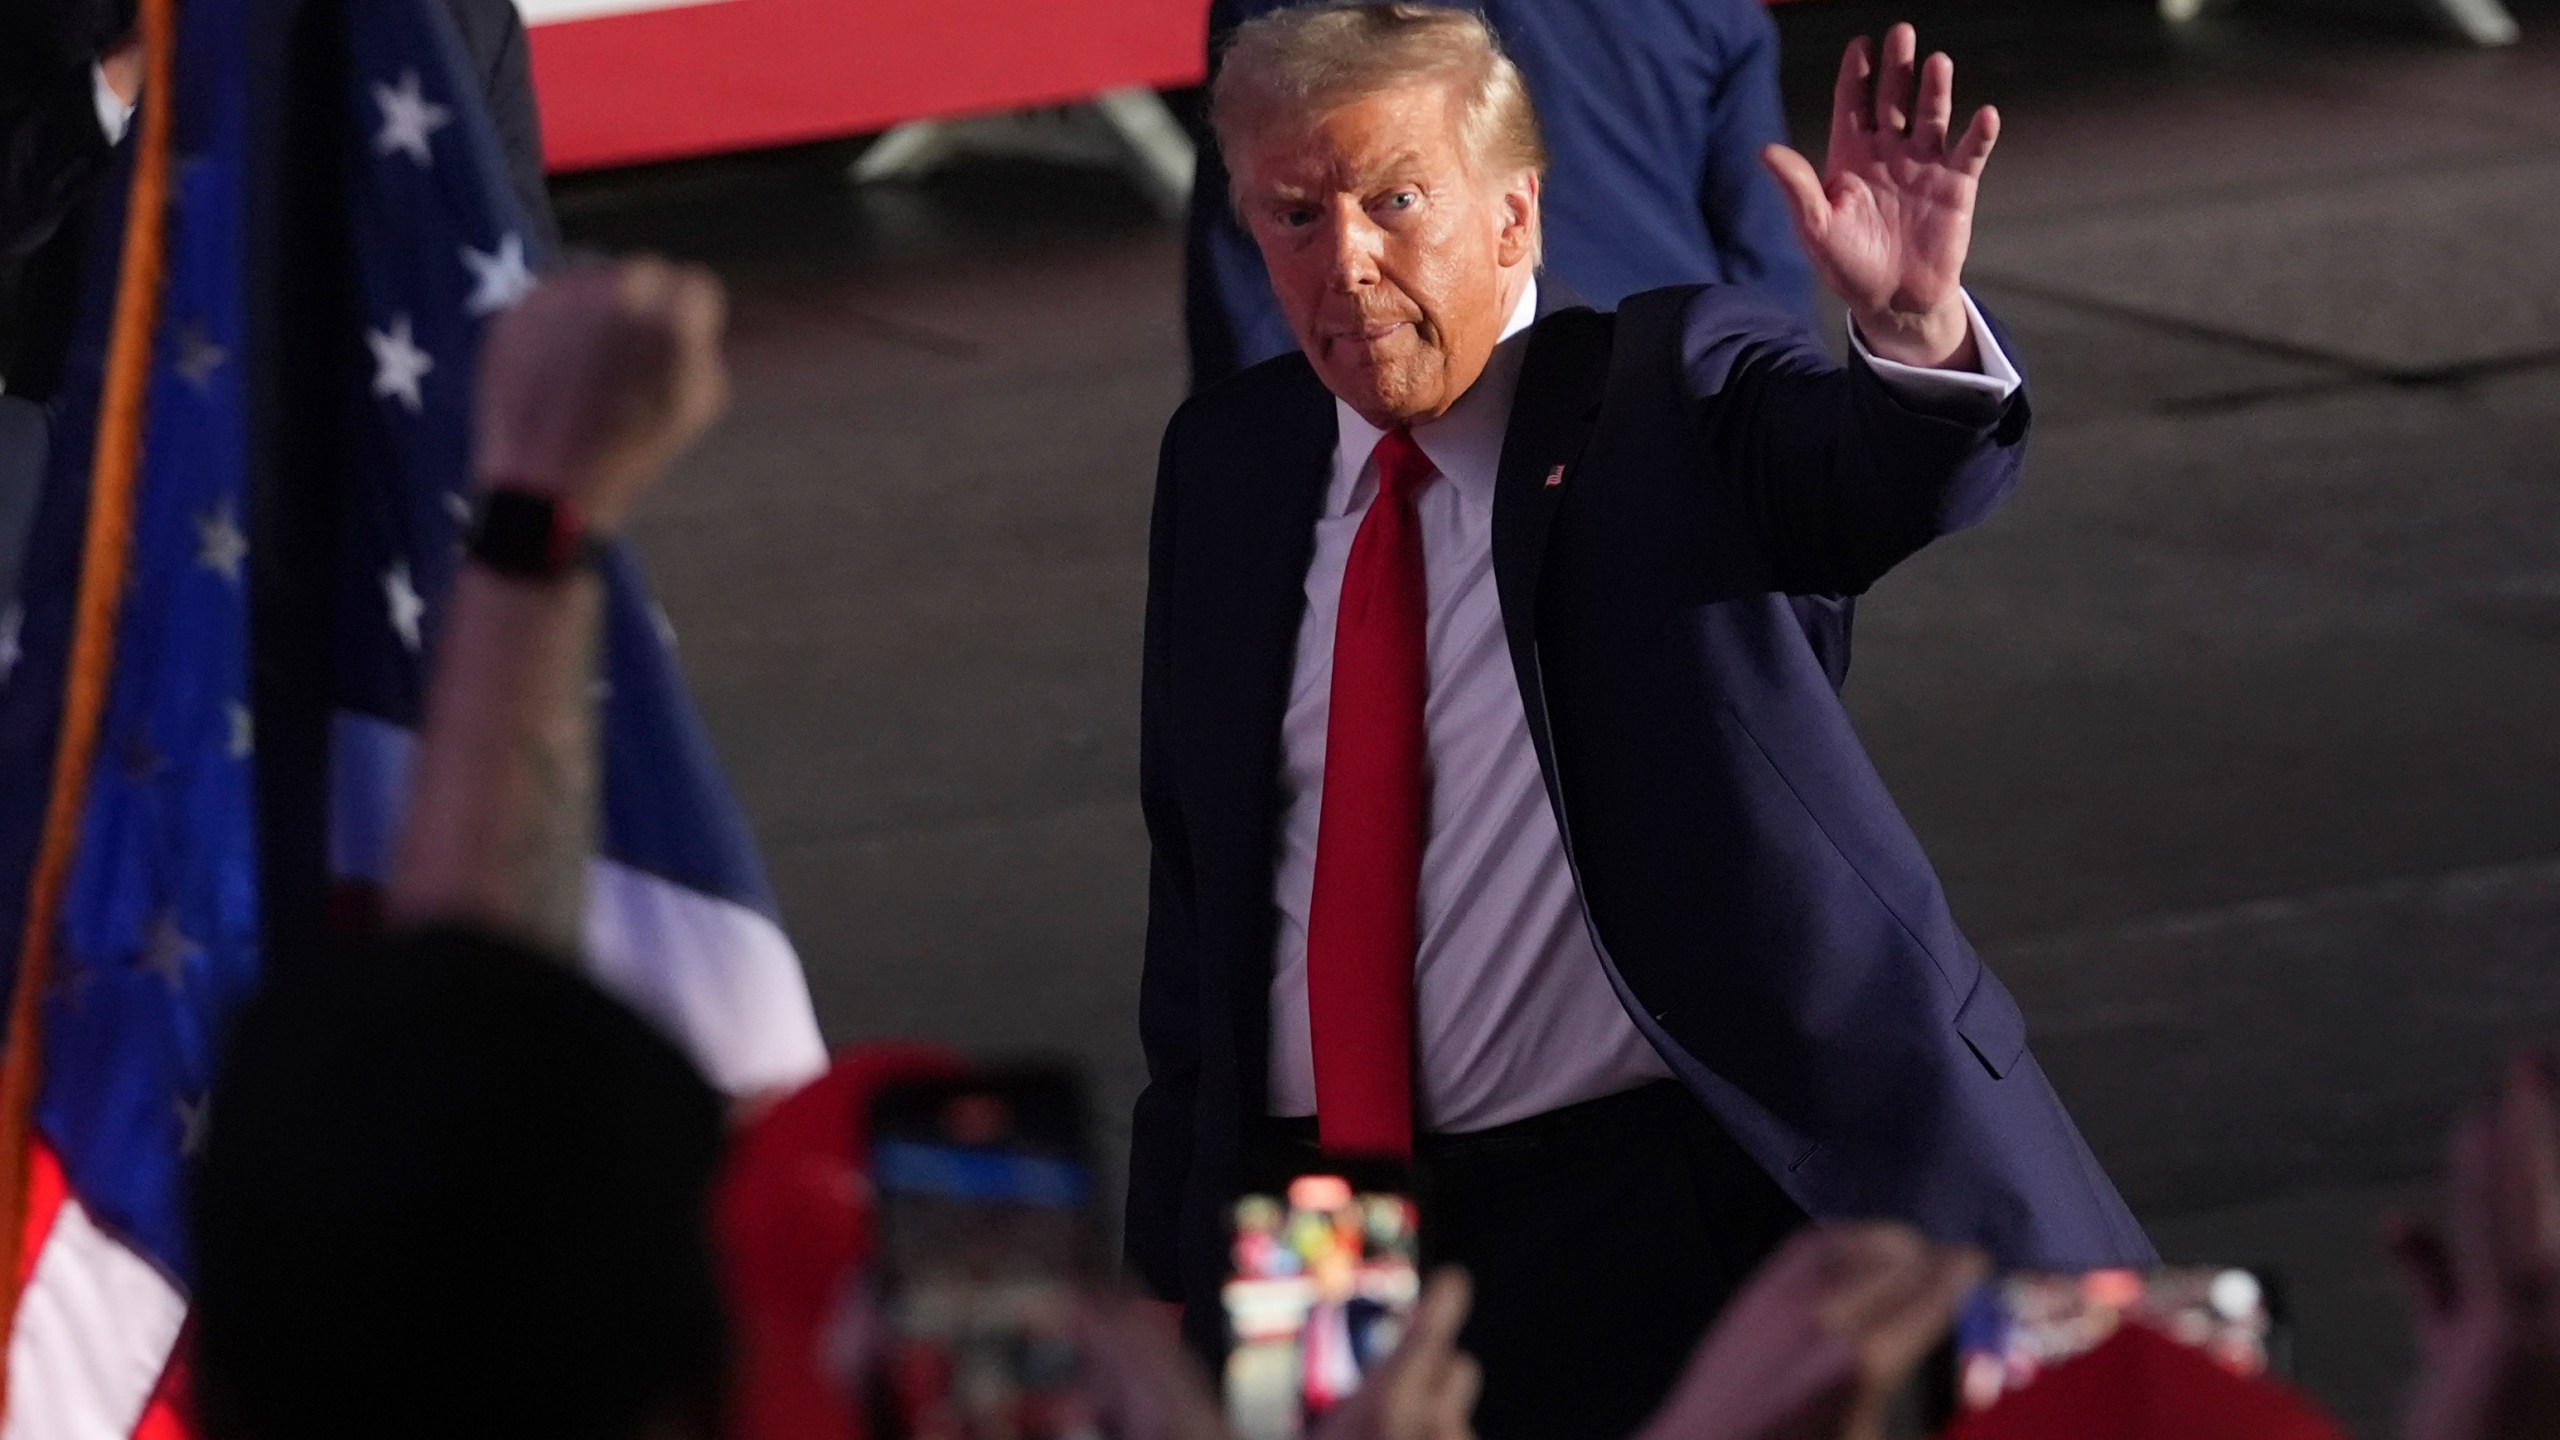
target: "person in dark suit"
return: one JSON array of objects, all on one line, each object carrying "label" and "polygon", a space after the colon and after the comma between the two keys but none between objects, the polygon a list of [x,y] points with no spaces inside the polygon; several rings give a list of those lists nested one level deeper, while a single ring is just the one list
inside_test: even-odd
[{"label": "person in dark suit", "polygon": [[1486,1440],[1604,1440],[1634,1428],[1724,1297],[1803,1217],[1892,1217],[2020,1266],[2146,1263],[2153,1252],[2029,1052],[2017,1004],[1979,961],[1839,702],[1829,602],[1861,591],[1935,537],[1981,520],[2016,484],[2030,411],[2017,369],[1959,282],[1996,113],[1952,136],[1952,61],[1920,60],[1908,25],[1845,56],[1826,172],[1780,146],[1765,154],[1812,263],[1852,317],[1852,356],[1836,364],[1794,314],[1744,286],[1688,286],[1637,294],[1613,313],[1553,304],[1537,266],[1544,157],[1523,86],[1479,19],[1460,11],[1381,5],[1278,11],[1240,29],[1212,98],[1238,201],[1300,346],[1184,403],[1164,435],[1151,538],[1139,767],[1153,866],[1140,1021],[1150,1078],[1134,1115],[1126,1240],[1132,1268],[1213,1348],[1224,1211],[1237,1176],[1314,1148],[1411,1154],[1432,1173],[1424,1251],[1473,1270]]},{"label": "person in dark suit", "polygon": [[[1469,0],[1487,18],[1528,84],[1554,164],[1543,199],[1548,273],[1586,300],[1606,308],[1639,291],[1685,282],[1755,285],[1812,320],[1813,280],[1780,195],[1758,161],[1761,148],[1788,138],[1779,91],[1778,34],[1760,0]],[[1194,390],[1296,347],[1255,245],[1230,207],[1228,172],[1214,138],[1203,146],[1187,227],[1186,321]],[[1308,0],[1212,0],[1209,33],[1211,74],[1228,39],[1245,19]]]},{"label": "person in dark suit", "polygon": [[[50,404],[60,384],[89,246],[87,212],[139,98],[142,68],[131,0],[12,0],[0,14],[0,611],[16,597],[19,563],[50,448]],[[529,258],[539,268],[557,255],[558,233],[545,186],[539,120],[531,82],[526,32],[514,0],[443,0],[476,74],[507,159],[511,187],[527,218]]]},{"label": "person in dark suit", "polygon": [[133,34],[131,7],[80,3],[11,4],[0,24],[0,343],[0,374],[9,393],[40,397],[50,392],[55,357],[29,339],[46,331],[51,310],[67,307],[59,274],[51,267],[54,240],[103,174],[140,89],[141,59]]},{"label": "person in dark suit", "polygon": [[[0,389],[42,404],[56,387],[76,296],[87,204],[130,120],[142,73],[131,0],[14,0],[0,15]],[[531,84],[527,36],[515,0],[443,0],[466,50],[507,157],[510,183],[533,231],[528,241],[544,257],[556,252],[559,239],[545,184],[538,112]]]},{"label": "person in dark suit", "polygon": [[141,82],[141,56],[132,36],[132,6],[81,0],[14,1],[0,12],[0,611],[16,597],[20,565],[48,452],[48,402],[58,381],[77,291],[74,261],[84,229],[77,220],[122,135]]},{"label": "person in dark suit", "polygon": [[510,186],[529,226],[528,259],[539,269],[556,259],[561,240],[547,189],[539,113],[531,78],[529,41],[516,0],[444,0],[446,10],[461,38],[484,97],[506,161]]}]

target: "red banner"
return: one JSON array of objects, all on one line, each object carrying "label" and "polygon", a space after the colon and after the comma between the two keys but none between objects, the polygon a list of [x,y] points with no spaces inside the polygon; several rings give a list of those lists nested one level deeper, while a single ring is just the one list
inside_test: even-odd
[{"label": "red banner", "polygon": [[905,121],[1072,101],[1125,85],[1176,87],[1201,78],[1206,0],[706,0],[644,8],[652,0],[525,0],[549,161],[555,170],[572,170],[872,132]]}]

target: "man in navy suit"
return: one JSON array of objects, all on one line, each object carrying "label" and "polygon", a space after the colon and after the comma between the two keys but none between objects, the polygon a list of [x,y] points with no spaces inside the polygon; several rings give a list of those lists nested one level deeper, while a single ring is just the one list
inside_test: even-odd
[{"label": "man in navy suit", "polygon": [[[1787,138],[1779,87],[1778,32],[1759,0],[1474,0],[1524,75],[1555,164],[1540,202],[1548,237],[1547,273],[1603,309],[1631,294],[1672,284],[1710,282],[1757,286],[1812,319],[1813,280],[1779,192],[1758,161],[1762,148]],[[1188,229],[1186,316],[1194,390],[1297,347],[1252,240],[1229,205],[1227,170],[1216,144],[1203,144]],[[1245,19],[1306,0],[1211,0],[1208,44],[1213,75],[1225,42]]]},{"label": "man in navy suit", "polygon": [[1151,1077],[1135,1113],[1127,1235],[1133,1268],[1214,1347],[1227,1206],[1240,1173],[1327,1149],[1411,1154],[1432,1173],[1425,1251],[1473,1270],[1479,1299],[1466,1341],[1484,1363],[1487,1440],[1607,1440],[1643,1418],[1722,1299],[1803,1216],[1893,1216],[2017,1266],[2147,1263],[2153,1252],[2027,1050],[2021,1012],[1957,930],[1937,879],[1848,723],[1836,607],[1932,539],[1982,519],[2016,482],[2029,414],[2018,372],[1959,282],[1996,113],[1952,134],[1952,61],[1920,59],[1908,25],[1845,55],[1825,171],[1780,146],[1766,153],[1807,254],[1852,318],[1853,355],[1836,364],[1795,316],[1739,286],[1638,294],[1613,313],[1542,304],[1537,264],[1544,155],[1524,87],[1480,20],[1462,11],[1383,5],[1278,11],[1239,30],[1212,100],[1243,216],[1301,348],[1193,397],[1168,425],[1158,474],[1144,658],[1141,787],[1154,864],[1140,1023]]}]

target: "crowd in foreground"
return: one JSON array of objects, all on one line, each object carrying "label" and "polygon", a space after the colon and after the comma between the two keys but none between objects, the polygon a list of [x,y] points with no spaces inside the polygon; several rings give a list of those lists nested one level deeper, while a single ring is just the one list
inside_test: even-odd
[{"label": "crowd in foreground", "polygon": [[[211,1440],[298,1440],[347,1434],[681,1440],[861,1435],[860,1392],[881,1351],[867,1306],[872,1207],[855,1149],[861,1097],[887,1073],[958,1063],[917,1050],[856,1054],[807,1090],[738,1114],[653,1027],[581,978],[573,942],[597,768],[589,694],[600,586],[580,562],[476,552],[452,598],[391,906],[395,930],[338,964],[290,967],[242,1020],[227,1065],[196,1202],[201,1266],[191,1389]],[[708,275],[644,260],[559,274],[497,323],[483,362],[480,477],[539,492],[605,536],[722,404],[721,295]],[[1703,1338],[1642,1440],[1776,1440],[1883,1436],[1894,1403],[1986,1270],[1983,1256],[1890,1223],[1809,1224],[1752,1277]],[[2409,1440],[2560,1436],[2560,1128],[2548,1066],[2536,1057],[2513,1065],[2501,1095],[2454,1126],[2443,1228],[2403,1223],[2393,1240],[2412,1284],[2421,1355],[2404,1431]],[[1097,1286],[1081,1309],[1077,1374],[1100,1432],[1120,1440],[1219,1440],[1226,1427],[1203,1371],[1148,1308]],[[1393,1355],[1314,1432],[1324,1440],[1467,1440],[1481,1377],[1463,1348],[1469,1284],[1449,1271],[1431,1278]],[[2154,1396],[2147,1430],[2102,1433],[2213,1434],[2215,1420]]]}]

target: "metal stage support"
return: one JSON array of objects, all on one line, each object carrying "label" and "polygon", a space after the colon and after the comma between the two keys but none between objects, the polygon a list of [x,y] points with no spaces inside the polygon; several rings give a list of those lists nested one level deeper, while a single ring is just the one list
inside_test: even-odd
[{"label": "metal stage support", "polygon": [[[2470,43],[2488,48],[2516,43],[2520,28],[2501,0],[2418,0]],[[2158,0],[2161,17],[2175,25],[2193,21],[2211,5],[2229,3],[2229,0]]]},{"label": "metal stage support", "polygon": [[887,131],[853,163],[848,176],[857,185],[923,177],[958,154],[971,152],[1040,156],[1082,163],[1101,163],[1128,175],[1164,215],[1178,218],[1187,207],[1196,167],[1195,148],[1181,124],[1155,92],[1140,86],[1107,91],[1080,105],[977,118],[910,122]]}]

